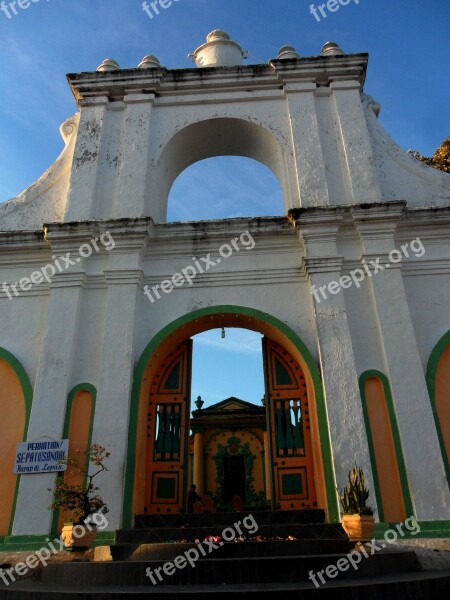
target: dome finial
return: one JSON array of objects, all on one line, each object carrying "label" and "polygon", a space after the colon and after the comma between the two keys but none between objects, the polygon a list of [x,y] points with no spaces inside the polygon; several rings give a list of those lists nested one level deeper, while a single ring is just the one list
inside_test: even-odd
[{"label": "dome finial", "polygon": [[293,60],[301,58],[300,54],[298,54],[294,47],[290,45],[286,45],[281,47],[278,53],[277,60]]},{"label": "dome finial", "polygon": [[142,69],[153,68],[161,68],[161,66],[160,62],[156,56],[152,55],[146,55],[142,60],[138,66],[138,68]]},{"label": "dome finial", "polygon": [[109,58],[107,58],[97,67],[96,71],[99,72],[115,71],[120,70],[120,67],[118,63],[113,59]]},{"label": "dome finial", "polygon": [[229,34],[222,30],[216,29],[208,34],[205,43],[196,49],[194,53],[188,55],[196,63],[197,67],[228,67],[241,65],[243,60],[247,57],[247,52],[242,50],[239,44],[231,40]]},{"label": "dome finial", "polygon": [[324,56],[341,56],[345,55],[344,51],[342,50],[336,42],[329,41],[324,44],[321,50],[321,55]]}]

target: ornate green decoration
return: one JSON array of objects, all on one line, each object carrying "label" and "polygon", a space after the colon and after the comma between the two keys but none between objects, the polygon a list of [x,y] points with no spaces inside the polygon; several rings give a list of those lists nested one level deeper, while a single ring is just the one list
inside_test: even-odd
[{"label": "ornate green decoration", "polygon": [[263,490],[256,492],[253,486],[254,477],[253,476],[253,464],[256,457],[251,453],[249,443],[242,444],[241,440],[236,437],[232,437],[227,440],[227,445],[218,444],[217,451],[212,457],[216,464],[217,472],[216,482],[217,484],[217,490],[214,496],[214,502],[216,506],[224,504],[224,458],[227,456],[242,456],[244,459],[246,483],[245,481],[246,506],[261,506],[265,505],[265,497]]}]

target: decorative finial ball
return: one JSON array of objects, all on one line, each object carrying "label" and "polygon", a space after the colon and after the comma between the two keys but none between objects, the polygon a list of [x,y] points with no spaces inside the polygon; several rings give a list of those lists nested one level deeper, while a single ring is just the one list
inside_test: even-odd
[{"label": "decorative finial ball", "polygon": [[120,70],[120,66],[119,65],[114,59],[108,58],[106,58],[96,70],[97,72],[101,72],[114,71]]},{"label": "decorative finial ball", "polygon": [[286,46],[281,47],[278,53],[277,60],[287,60],[298,59],[302,57],[297,53],[297,52],[294,47],[289,45],[284,45]]},{"label": "decorative finial ball", "polygon": [[321,55],[324,56],[341,56],[345,55],[344,51],[342,50],[336,42],[331,42],[331,41],[324,44],[321,50]]},{"label": "decorative finial ball", "polygon": [[152,55],[146,55],[142,60],[138,66],[138,68],[142,69],[155,68],[161,68],[161,66],[160,62],[156,56]]},{"label": "decorative finial ball", "polygon": [[229,40],[231,39],[229,33],[228,35],[225,31],[218,29],[211,31],[207,36],[206,39],[208,43],[213,41],[224,40]]}]

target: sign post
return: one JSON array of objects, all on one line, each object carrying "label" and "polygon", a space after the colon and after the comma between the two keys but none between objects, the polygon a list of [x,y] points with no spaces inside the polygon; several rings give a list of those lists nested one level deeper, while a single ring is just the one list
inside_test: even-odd
[{"label": "sign post", "polygon": [[68,458],[69,440],[52,440],[50,441],[22,442],[17,444],[14,468],[14,474],[18,475],[57,472],[61,472],[67,470],[67,465],[60,463]]}]

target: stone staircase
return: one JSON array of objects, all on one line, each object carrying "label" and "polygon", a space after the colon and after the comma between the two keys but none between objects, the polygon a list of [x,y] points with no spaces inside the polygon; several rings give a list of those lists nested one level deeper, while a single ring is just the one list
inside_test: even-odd
[{"label": "stone staircase", "polygon": [[[35,574],[35,580],[19,581],[7,587],[0,585],[0,600],[126,600],[141,596],[178,600],[196,597],[208,598],[217,594],[220,600],[227,600],[237,593],[242,598],[282,594],[284,599],[322,599],[415,600],[446,597],[450,587],[450,573],[422,572],[414,552],[390,552],[388,547],[367,557],[357,555],[339,524],[327,524],[322,510],[273,511],[204,514],[144,515],[135,517],[135,529],[117,531],[112,562],[94,563],[82,562],[52,563]],[[354,560],[360,559],[356,569],[349,564],[347,570],[330,569],[330,565],[337,565],[352,551]],[[224,541],[232,537],[233,531],[240,540]],[[311,571],[315,576],[316,586],[311,577]],[[326,583],[322,585],[319,571]]]}]

